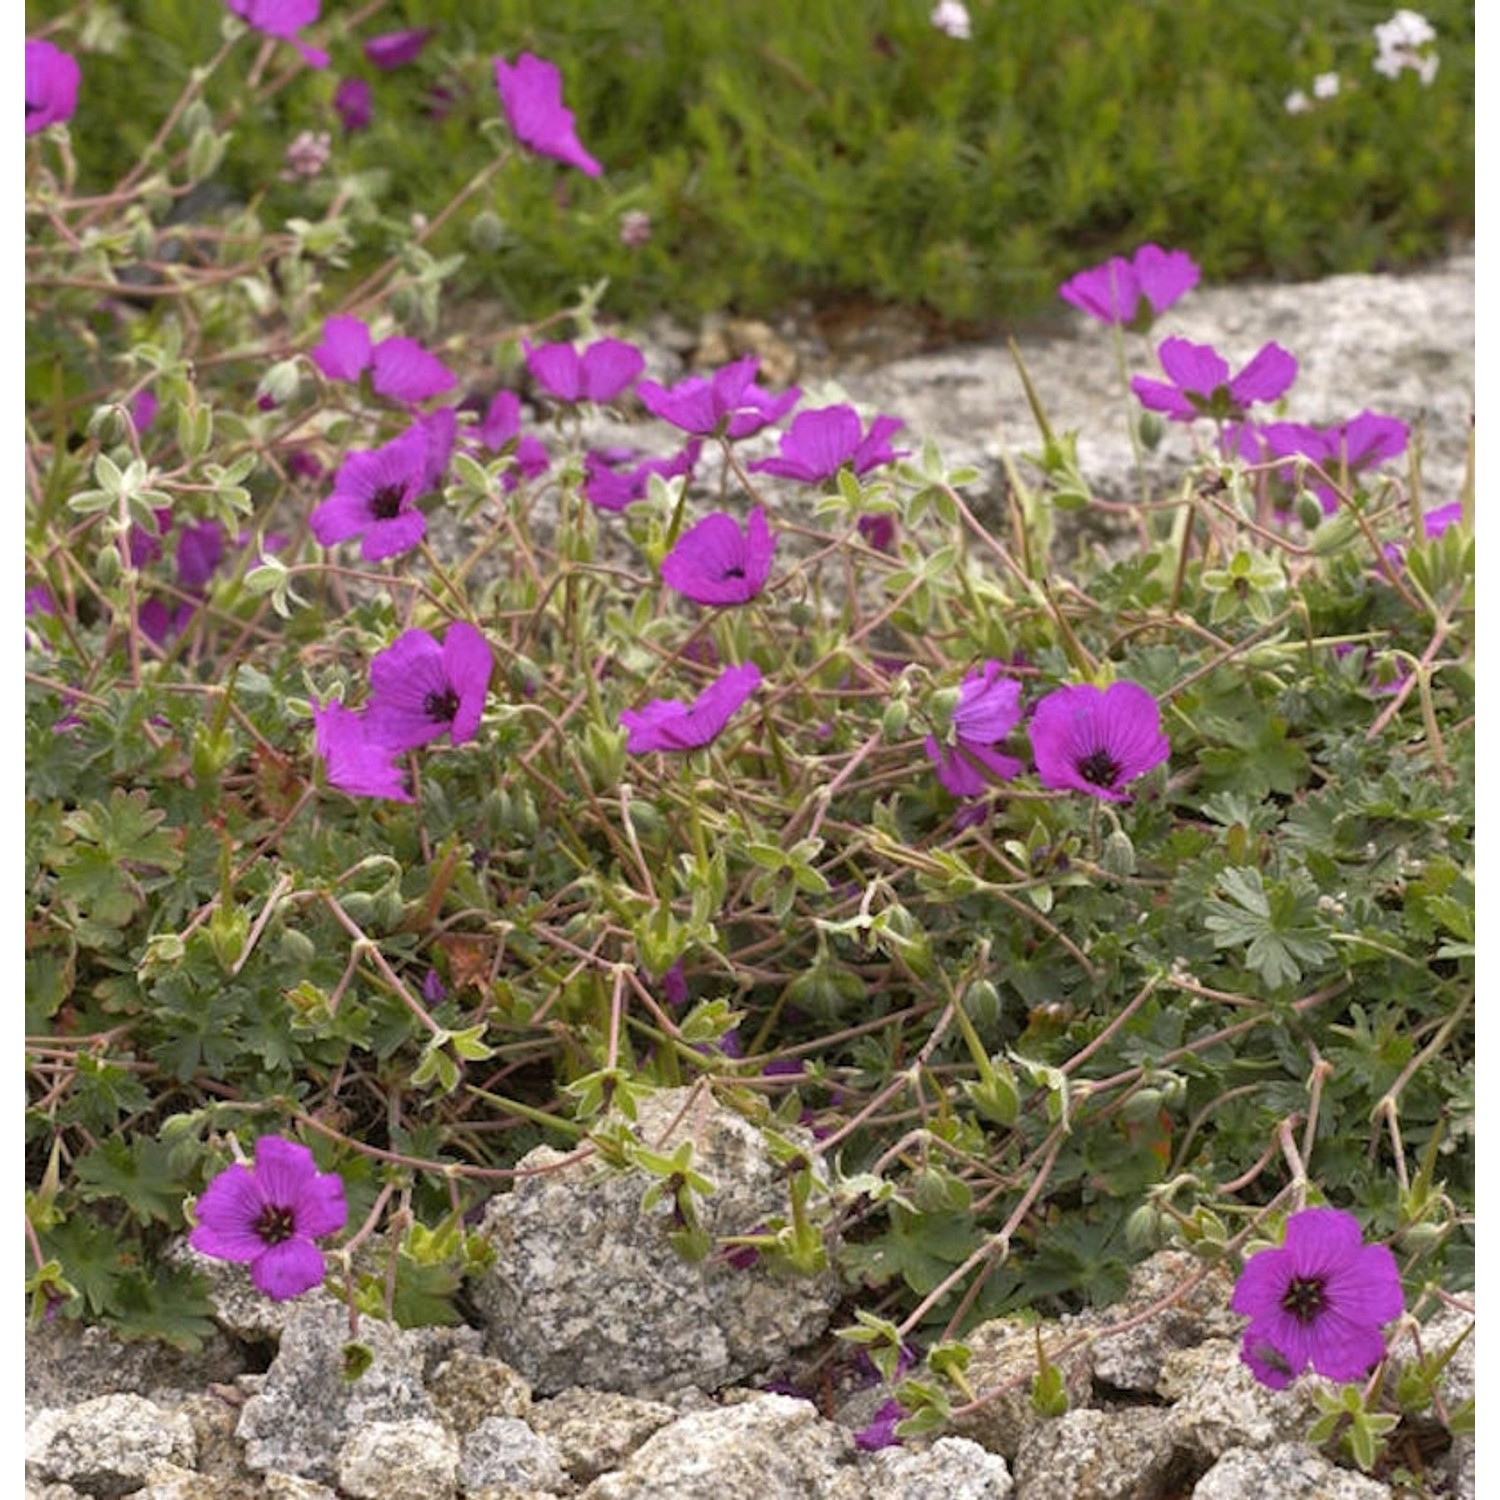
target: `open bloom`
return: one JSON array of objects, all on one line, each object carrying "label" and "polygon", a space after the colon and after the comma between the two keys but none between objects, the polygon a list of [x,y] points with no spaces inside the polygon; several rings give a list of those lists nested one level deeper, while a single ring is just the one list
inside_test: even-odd
[{"label": "open bloom", "polygon": [[513,66],[498,56],[493,60],[496,84],[508,122],[519,143],[538,153],[575,167],[591,177],[602,174],[600,163],[585,151],[576,136],[573,113],[562,105],[561,75],[555,64],[523,52]]},{"label": "open bloom", "polygon": [[335,698],[325,704],[313,703],[316,753],[323,760],[329,785],[350,795],[408,802],[414,801],[404,784],[400,768],[394,762],[396,750],[371,734],[369,725],[364,716],[346,707]]},{"label": "open bloom", "polygon": [[778,455],[750,463],[748,469],[816,484],[831,478],[847,463],[858,477],[879,465],[890,464],[910,450],[892,451],[889,439],[905,425],[898,417],[882,414],[875,416],[866,433],[853,406],[842,404],[800,412],[780,439]]},{"label": "open bloom", "polygon": [[1231,378],[1227,362],[1210,346],[1197,344],[1180,337],[1169,337],[1159,345],[1158,356],[1168,382],[1137,376],[1132,378],[1131,387],[1143,405],[1179,421],[1192,421],[1203,416],[1225,421],[1243,419],[1249,404],[1277,400],[1294,381],[1298,367],[1295,357],[1274,342],[1264,345],[1238,375]]},{"label": "open bloom", "polygon": [[323,68],[329,64],[328,54],[301,41],[297,34],[300,29],[317,21],[320,13],[320,0],[223,0],[228,9],[253,29],[271,37],[290,42],[313,68]]},{"label": "open bloom", "polygon": [[295,1297],[322,1283],[325,1259],[314,1241],[343,1229],[348,1214],[341,1177],[318,1171],[309,1148],[269,1134],[256,1141],[254,1167],[236,1162],[214,1178],[196,1202],[197,1225],[188,1240],[199,1253],[220,1259],[249,1263],[252,1280],[261,1292],[279,1301]]},{"label": "open bloom", "polygon": [[414,507],[426,490],[429,469],[428,434],[416,424],[398,438],[374,450],[359,450],[349,453],[337,473],[332,494],[310,514],[310,526],[316,538],[325,547],[360,536],[362,559],[373,562],[411,550],[423,539],[426,529],[425,515]]},{"label": "open bloom", "polygon": [[[1410,432],[1404,421],[1365,410],[1346,422],[1323,427],[1287,422],[1264,424],[1258,431],[1268,457],[1290,459],[1300,457],[1311,461],[1336,480],[1342,471],[1352,475],[1406,452]],[[1308,486],[1318,496],[1325,514],[1333,515],[1339,507],[1336,492],[1316,475],[1307,475]]]},{"label": "open bloom", "polygon": [[1075,790],[1117,803],[1131,800],[1123,787],[1169,757],[1171,745],[1160,729],[1160,709],[1154,697],[1136,683],[1117,681],[1104,691],[1088,683],[1063,687],[1047,695],[1037,705],[1028,728],[1039,779],[1047,788]]},{"label": "open bloom", "polygon": [[1131,258],[1113,257],[1106,262],[1080,272],[1058,287],[1058,296],[1103,323],[1144,327],[1199,283],[1200,269],[1184,251],[1167,250],[1150,243],[1140,247]]},{"label": "open bloom", "polygon": [[1250,1318],[1242,1344],[1242,1357],[1262,1384],[1281,1390],[1308,1367],[1327,1378],[1343,1382],[1359,1380],[1386,1352],[1380,1328],[1403,1313],[1404,1301],[1395,1259],[1386,1245],[1363,1245],[1359,1224],[1350,1214],[1331,1208],[1311,1208],[1288,1217],[1282,1248],[1262,1250],[1249,1258],[1232,1294],[1230,1308]]},{"label": "open bloom", "polygon": [[668,389],[651,380],[640,381],[636,393],[648,411],[682,430],[703,436],[725,435],[732,439],[744,437],[777,420],[794,406],[802,393],[794,386],[777,398],[754,383],[760,359],[753,354],[720,368],[710,377],[690,376]]},{"label": "open bloom", "polygon": [[414,339],[398,336],[373,343],[368,326],[361,320],[350,316],[336,316],[325,320],[322,340],[308,355],[328,379],[357,381],[366,369],[372,370],[372,387],[377,393],[404,402],[418,402],[451,389],[457,382],[453,373]]},{"label": "open bloom", "polygon": [[588,401],[604,404],[616,398],[639,376],[645,366],[644,356],[634,345],[618,339],[603,339],[591,343],[581,352],[568,342],[536,346],[524,342],[527,369],[544,391],[564,402]]},{"label": "open bloom", "polygon": [[718,511],[706,517],[682,535],[661,563],[661,577],[670,587],[696,603],[708,605],[731,605],[745,603],[759,593],[768,578],[776,544],[767,524],[763,506],[756,506],[751,512],[744,532],[729,514]]},{"label": "open bloom", "polygon": [[1392,79],[1408,68],[1417,72],[1424,87],[1434,81],[1440,63],[1436,50],[1426,50],[1436,39],[1436,32],[1424,16],[1408,9],[1398,9],[1389,20],[1373,27],[1378,53],[1373,65],[1375,70]]},{"label": "open bloom", "polygon": [[585,476],[580,489],[595,507],[618,513],[633,502],[645,498],[651,475],[658,475],[665,480],[692,473],[701,451],[701,440],[695,438],[686,445],[682,452],[671,458],[647,458],[625,468],[637,455],[635,450],[627,449],[592,450],[585,454]]},{"label": "open bloom", "polygon": [[364,55],[372,65],[384,71],[389,71],[412,61],[421,53],[434,29],[426,27],[383,33],[366,40],[363,46]]},{"label": "open bloom", "polygon": [[930,13],[929,20],[935,28],[954,39],[967,40],[971,39],[971,19],[966,6],[959,0],[940,0]]},{"label": "open bloom", "polygon": [[441,647],[428,632],[414,628],[403,633],[390,647],[374,656],[370,667],[371,697],[366,712],[368,735],[394,750],[405,750],[422,745],[448,731],[455,746],[474,738],[482,712],[493,665],[490,649],[480,631],[462,620],[449,625]]},{"label": "open bloom", "polygon": [[953,744],[944,746],[932,735],[923,744],[942,785],[956,797],[980,796],[996,780],[1011,780],[1023,770],[1022,762],[993,748],[1013,730],[1021,718],[1020,685],[1016,678],[1003,676],[1004,663],[991,659],[967,675],[960,687],[958,702],[952,713]]},{"label": "open bloom", "polygon": [[754,662],[727,669],[689,704],[676,700],[654,700],[640,709],[621,712],[621,723],[629,730],[626,751],[633,754],[655,750],[689,751],[709,744],[758,687],[763,677]]},{"label": "open bloom", "polygon": [[75,111],[81,75],[78,63],[72,55],[43,39],[26,39],[24,58],[24,79],[26,134],[30,136],[53,124],[69,120]]}]

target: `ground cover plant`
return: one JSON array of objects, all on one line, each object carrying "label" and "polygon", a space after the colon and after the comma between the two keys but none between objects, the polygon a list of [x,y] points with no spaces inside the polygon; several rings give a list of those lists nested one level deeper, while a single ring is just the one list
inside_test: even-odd
[{"label": "ground cover plant", "polygon": [[[172,1245],[243,1263],[266,1296],[295,1297],[324,1278],[359,1311],[425,1324],[463,1317],[463,1276],[483,1258],[469,1216],[541,1142],[653,1173],[681,1254],[766,1257],[794,1274],[835,1264],[850,1287],[851,1337],[888,1370],[925,1356],[899,1397],[908,1433],[985,1398],[963,1382],[962,1336],[983,1318],[1115,1301],[1134,1261],[1171,1242],[1236,1267],[1247,1364],[1273,1387],[1304,1373],[1344,1383],[1326,1432],[1369,1467],[1399,1418],[1431,1406],[1431,1381],[1383,1378],[1389,1329],[1473,1284],[1473,495],[1426,496],[1404,422],[1366,409],[1325,427],[1297,420],[1297,354],[1271,339],[1246,365],[1149,328],[1202,274],[1188,251],[1131,240],[1053,280],[1133,373],[1121,389],[1143,449],[1173,420],[1201,435],[1200,460],[1175,486],[1128,504],[1095,498],[1039,404],[1035,452],[1010,456],[1004,493],[988,494],[894,414],[767,387],[754,358],[658,381],[596,287],[479,345],[446,320],[458,265],[427,245],[491,213],[482,192],[427,202],[358,281],[350,275],[346,185],[320,193],[331,144],[303,140],[272,198],[213,212],[212,186],[253,132],[215,90],[297,117],[337,48],[399,73],[438,41],[357,18],[320,27],[316,0],[201,3],[202,65],[152,122],[150,148],[116,178],[91,178],[72,151],[105,59],[153,40],[97,6],[27,43],[27,1283],[33,1310],[191,1346],[211,1324],[204,1283]],[[760,1125],[787,1163],[787,1213],[718,1245],[697,1224],[692,1163],[641,1151],[626,1126],[645,1092],[686,1083],[710,1090]],[[482,59],[494,124],[484,180],[563,200],[608,161],[574,111],[576,75],[518,44]],[[675,453],[650,458],[589,445],[596,409],[646,411],[678,435]],[[1419,91],[1431,43],[1406,24],[1378,56],[1411,56],[1388,82]],[[1067,522],[1082,507],[1116,517],[1119,546],[1077,548]],[[115,26],[115,53],[65,45]],[[822,1174],[786,1131],[809,1128]],[[1034,1399],[1057,1400],[1043,1360]]]},{"label": "ground cover plant", "polygon": [[[494,161],[492,56],[531,52],[561,67],[583,141],[607,170],[596,180],[500,172],[485,180],[481,211],[457,215],[428,245],[437,258],[464,253],[459,284],[516,317],[542,318],[605,275],[613,315],[781,310],[791,298],[893,301],[981,324],[1051,308],[1058,278],[1141,242],[1189,245],[1212,282],[1247,276],[1298,278],[1411,264],[1473,234],[1473,6],[1450,0],[1426,8],[1433,39],[1376,43],[1392,12],[1379,0],[1270,0],[1253,6],[1191,0],[1123,6],[1080,0],[1052,4],[972,3],[967,36],[940,27],[920,0],[763,0],[755,5],[643,6],[609,0],[374,3],[328,13],[309,33],[332,57],[327,70],[282,87],[299,58],[286,47],[242,88],[244,62],[215,69],[203,97],[235,135],[208,196],[319,222],[361,275],[394,250],[412,213],[431,214]],[[61,19],[73,51],[130,82],[131,110],[91,108],[72,122],[76,150],[96,182],[128,172],[191,73],[220,47],[217,7],[194,0],[92,0],[87,5],[28,5],[33,22]],[[300,136],[329,136],[338,170],[303,179],[286,155]],[[363,50],[366,36],[385,33],[418,38],[401,48]]]}]

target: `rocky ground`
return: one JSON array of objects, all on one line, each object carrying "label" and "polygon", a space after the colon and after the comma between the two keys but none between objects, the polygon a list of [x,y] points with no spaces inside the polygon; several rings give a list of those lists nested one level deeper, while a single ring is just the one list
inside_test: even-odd
[{"label": "rocky ground", "polygon": [[[888,1393],[827,1359],[830,1328],[850,1321],[850,1306],[832,1280],[788,1281],[761,1267],[683,1263],[664,1241],[664,1210],[641,1211],[642,1182],[547,1155],[547,1170],[492,1200],[483,1223],[497,1262],[474,1289],[475,1327],[405,1330],[363,1317],[357,1334],[373,1361],[357,1380],[343,1376],[350,1315],[322,1290],[286,1305],[258,1297],[240,1268],[211,1264],[221,1331],[199,1355],[129,1344],[58,1319],[28,1334],[26,1348],[27,1500],[133,1496],[140,1500],[519,1500],[523,1497],[811,1500],[1042,1500],[1246,1500],[1474,1495],[1474,1443],[1431,1428],[1403,1428],[1402,1462],[1419,1487],[1359,1475],[1302,1442],[1314,1409],[1310,1379],[1277,1394],[1256,1386],[1239,1360],[1227,1276],[1170,1250],[1139,1267],[1125,1305],[1043,1327],[1050,1358],[1063,1370],[1072,1408],[1061,1418],[1038,1421],[1023,1398],[1035,1361],[1035,1330],[1007,1318],[974,1331],[970,1387],[1001,1393],[938,1440],[867,1451],[855,1442]],[[1474,400],[1472,255],[1419,274],[1193,292],[1156,330],[1214,343],[1236,366],[1273,338],[1302,362],[1289,415],[1313,423],[1345,418],[1366,407],[1410,421],[1421,438],[1424,507],[1456,499],[1468,460]],[[752,348],[771,375],[797,379],[813,395],[824,380],[935,438],[948,463],[973,463],[997,483],[1000,454],[1035,447],[1035,429],[1011,355],[1002,340],[872,358],[926,337],[918,324],[864,320],[853,335],[805,317],[782,324],[651,330],[652,357],[662,378],[674,378],[689,355],[710,363]],[[1055,334],[1027,336],[1021,353],[1054,428],[1079,430],[1080,469],[1097,496],[1122,499],[1135,483],[1122,401],[1107,331],[1069,315]],[[705,1210],[709,1232],[745,1232],[774,1209],[780,1190],[756,1132],[708,1101],[664,1096],[642,1115],[652,1143],[694,1136],[695,1166],[718,1185]],[[1441,1397],[1450,1407],[1473,1395],[1472,1337],[1444,1372]],[[1424,1348],[1451,1344],[1474,1320],[1450,1305],[1426,1322]],[[1192,455],[1192,434],[1173,429],[1150,462],[1161,478]],[[1402,1331],[1395,1358],[1411,1357],[1412,1332]]]}]

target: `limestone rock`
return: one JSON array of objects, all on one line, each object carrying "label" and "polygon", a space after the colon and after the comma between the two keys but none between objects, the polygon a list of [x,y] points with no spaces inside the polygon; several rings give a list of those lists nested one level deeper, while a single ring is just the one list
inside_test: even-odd
[{"label": "limestone rock", "polygon": [[188,1419],[139,1396],[127,1393],[100,1396],[70,1407],[44,1410],[32,1423],[27,1434],[26,1458],[28,1471],[37,1481],[66,1483],[104,1500],[126,1495],[142,1487],[150,1471],[164,1462],[190,1468],[196,1463],[196,1446],[192,1426]]},{"label": "limestone rock", "polygon": [[1263,1450],[1232,1448],[1200,1480],[1192,1492],[1194,1500],[1264,1500],[1274,1496],[1278,1500],[1390,1500],[1391,1492],[1387,1485],[1335,1465],[1305,1443],[1282,1443]]},{"label": "limestone rock", "polygon": [[419,1495],[425,1500],[452,1500],[456,1493],[460,1448],[450,1432],[437,1421],[421,1417],[402,1421],[374,1421],[355,1428],[340,1450],[337,1466],[339,1488],[355,1500],[406,1500]]}]

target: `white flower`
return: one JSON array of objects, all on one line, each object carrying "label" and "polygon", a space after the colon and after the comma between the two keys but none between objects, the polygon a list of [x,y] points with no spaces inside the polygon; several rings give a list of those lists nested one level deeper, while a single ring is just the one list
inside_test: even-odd
[{"label": "white flower", "polygon": [[1291,91],[1285,98],[1284,105],[1286,112],[1290,114],[1297,114],[1308,112],[1311,108],[1311,102],[1307,94],[1299,89]]},{"label": "white flower", "polygon": [[1320,100],[1334,97],[1340,92],[1340,78],[1336,70],[1315,75],[1312,85],[1313,97]]},{"label": "white flower", "polygon": [[932,25],[952,38],[963,40],[969,40],[971,36],[971,20],[966,6],[959,0],[940,0],[929,16]]},{"label": "white flower", "polygon": [[1416,72],[1424,85],[1430,85],[1436,76],[1439,60],[1435,50],[1418,51],[1436,41],[1436,32],[1429,22],[1417,12],[1401,9],[1390,20],[1373,28],[1379,53],[1373,64],[1375,70],[1392,79],[1408,68]]}]

